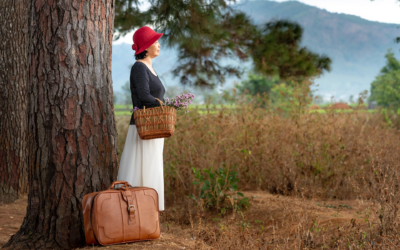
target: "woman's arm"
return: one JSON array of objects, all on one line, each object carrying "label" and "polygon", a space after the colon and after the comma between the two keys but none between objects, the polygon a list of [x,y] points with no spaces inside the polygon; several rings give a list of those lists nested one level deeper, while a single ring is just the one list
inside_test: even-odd
[{"label": "woman's arm", "polygon": [[131,81],[135,84],[135,88],[138,94],[139,99],[146,108],[155,107],[159,106],[159,102],[150,94],[149,81],[150,81],[148,73],[145,67],[147,67],[146,66],[142,64],[139,64],[135,65],[134,70],[132,67],[131,77]]}]

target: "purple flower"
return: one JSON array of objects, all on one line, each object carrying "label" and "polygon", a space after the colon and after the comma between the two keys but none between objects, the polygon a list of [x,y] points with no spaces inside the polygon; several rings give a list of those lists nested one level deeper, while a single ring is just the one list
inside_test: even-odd
[{"label": "purple flower", "polygon": [[130,110],[131,113],[136,111],[140,109],[139,108],[135,106],[134,108]]},{"label": "purple flower", "polygon": [[195,95],[190,93],[183,93],[185,94],[178,95],[174,98],[168,99],[170,98],[165,98],[166,101],[165,104],[167,106],[173,107],[180,110],[183,109],[185,109],[185,113],[188,113],[189,111],[189,104],[192,104],[191,100],[195,97]]}]

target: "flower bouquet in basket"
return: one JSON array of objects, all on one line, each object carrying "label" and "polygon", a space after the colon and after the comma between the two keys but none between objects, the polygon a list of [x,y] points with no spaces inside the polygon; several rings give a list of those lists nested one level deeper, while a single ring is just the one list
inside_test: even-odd
[{"label": "flower bouquet in basket", "polygon": [[135,106],[132,111],[134,114],[135,124],[139,135],[142,140],[154,139],[159,138],[167,138],[172,136],[175,130],[175,127],[177,110],[180,111],[185,110],[185,113],[189,112],[188,107],[195,95],[193,94],[182,94],[181,96],[177,95],[176,97],[171,99],[167,98],[165,105],[158,98],[154,98],[161,103],[159,107],[150,108],[146,109],[145,106],[142,110]]},{"label": "flower bouquet in basket", "polygon": [[164,99],[166,99],[165,104],[166,106],[173,107],[178,111],[185,111],[185,113],[187,113],[189,112],[189,108],[188,108],[191,103],[191,100],[196,96],[193,94],[189,93],[187,94],[182,94],[181,96],[177,95],[176,97],[171,99],[167,98]]}]

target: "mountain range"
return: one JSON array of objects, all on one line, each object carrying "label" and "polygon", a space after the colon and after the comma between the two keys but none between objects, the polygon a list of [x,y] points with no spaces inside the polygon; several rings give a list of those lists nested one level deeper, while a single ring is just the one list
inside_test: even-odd
[{"label": "mountain range", "polygon": [[[389,49],[392,49],[396,56],[400,56],[400,44],[396,44],[394,40],[399,34],[399,25],[369,21],[353,15],[333,13],[295,1],[280,2],[256,0],[247,1],[231,6],[234,8],[244,12],[252,18],[255,24],[260,25],[272,20],[286,19],[297,22],[304,28],[302,44],[312,51],[321,54],[327,54],[332,60],[332,70],[324,74],[315,80],[314,90],[328,101],[333,95],[336,100],[347,100],[350,95],[356,96],[364,90],[370,90],[370,85],[385,63],[385,55]],[[131,48],[131,44],[122,43],[113,46],[112,63],[112,71],[114,91],[119,92],[123,84],[129,80],[130,66],[135,62],[134,53]],[[172,49],[163,49],[161,44],[161,51],[159,56],[153,60],[153,67],[162,80],[168,91],[168,87],[179,86],[179,79],[172,76],[170,72],[177,61],[177,52]],[[244,75],[241,79],[233,78],[227,78],[226,83],[220,88],[231,88],[235,81],[245,80],[248,76]],[[231,60],[224,60],[224,64],[242,65],[247,70],[251,70],[252,62],[241,63]]]}]

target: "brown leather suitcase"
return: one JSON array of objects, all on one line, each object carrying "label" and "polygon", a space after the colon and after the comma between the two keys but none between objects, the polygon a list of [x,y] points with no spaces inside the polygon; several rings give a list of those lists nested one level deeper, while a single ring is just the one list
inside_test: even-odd
[{"label": "brown leather suitcase", "polygon": [[[124,181],[117,181],[112,183],[109,189],[104,191],[92,193],[85,195],[83,201],[83,209],[84,223],[86,242],[89,245],[107,245],[157,239],[160,237],[160,229],[158,195],[156,189],[145,187],[133,187],[128,183]],[[118,184],[124,184],[119,188],[113,188]]]}]

